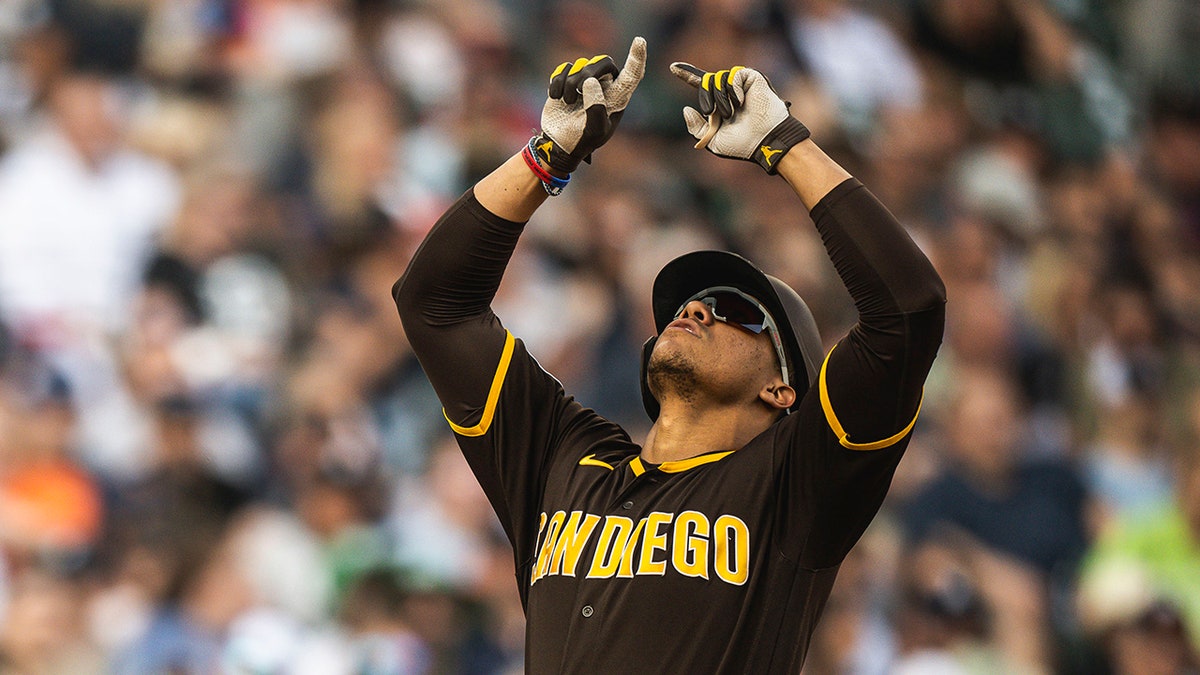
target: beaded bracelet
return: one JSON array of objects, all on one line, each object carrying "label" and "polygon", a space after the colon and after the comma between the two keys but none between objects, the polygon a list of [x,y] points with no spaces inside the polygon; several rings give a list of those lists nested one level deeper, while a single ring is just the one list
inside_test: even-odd
[{"label": "beaded bracelet", "polygon": [[551,196],[556,196],[560,194],[569,182],[570,176],[563,178],[554,176],[544,169],[536,159],[535,141],[537,136],[531,138],[529,143],[521,152],[522,157],[529,168],[540,181],[547,194]]}]

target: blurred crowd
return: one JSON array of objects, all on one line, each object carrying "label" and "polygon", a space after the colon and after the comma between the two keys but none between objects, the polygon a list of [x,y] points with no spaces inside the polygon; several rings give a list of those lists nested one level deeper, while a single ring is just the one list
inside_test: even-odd
[{"label": "blurred crowd", "polygon": [[830,346],[854,323],[854,310],[799,202],[782,181],[693,149],[679,113],[691,93],[666,72],[674,59],[711,69],[747,64],[766,72],[816,139],[891,208],[944,275],[950,300],[945,341],[928,383],[919,425],[881,514],[845,563],[816,636],[805,673],[1052,673],[1162,675],[1197,672],[1200,644],[1200,4],[1189,0],[5,0],[0,3],[0,675],[185,673],[510,674],[522,672],[523,621],[508,543],[458,452],[433,393],[405,341],[389,291],[424,234],[463,190],[522,147],[538,124],[548,74],[560,61],[607,52],[620,62],[633,35],[649,39],[649,72],[613,140],[529,224],[494,306],[499,317],[580,400],[640,435],[649,427],[638,398],[638,347],[652,333],[649,286],[660,265],[682,251],[718,247],[743,253],[802,292]]}]

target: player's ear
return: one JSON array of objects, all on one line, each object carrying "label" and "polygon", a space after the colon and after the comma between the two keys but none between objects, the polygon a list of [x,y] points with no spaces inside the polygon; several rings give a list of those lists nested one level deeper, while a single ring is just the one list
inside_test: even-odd
[{"label": "player's ear", "polygon": [[795,403],[797,395],[794,388],[785,384],[779,379],[776,379],[766,385],[759,391],[759,398],[773,408],[780,410],[785,410],[791,407]]}]

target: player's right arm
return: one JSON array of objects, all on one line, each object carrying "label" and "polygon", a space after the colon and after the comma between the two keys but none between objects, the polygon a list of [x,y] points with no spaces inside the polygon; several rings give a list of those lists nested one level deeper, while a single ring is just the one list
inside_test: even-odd
[{"label": "player's right arm", "polygon": [[440,219],[418,249],[393,293],[406,335],[444,407],[444,413],[476,475],[520,554],[519,542],[529,539],[523,531],[532,520],[527,512],[540,492],[544,456],[551,451],[563,406],[570,405],[557,381],[539,368],[520,340],[509,334],[490,307],[525,222],[549,195],[531,162],[542,172],[562,178],[607,140],[641,77],[646,44],[638,37],[623,71],[618,71],[608,56],[564,64],[554,73],[542,119],[543,132],[531,147],[513,156],[461,197]]}]

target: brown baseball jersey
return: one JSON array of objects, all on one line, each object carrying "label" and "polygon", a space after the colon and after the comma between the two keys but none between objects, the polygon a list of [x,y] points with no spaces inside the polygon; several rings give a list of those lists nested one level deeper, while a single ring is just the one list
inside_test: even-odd
[{"label": "brown baseball jersey", "polygon": [[444,404],[446,417],[513,545],[519,591],[527,614],[526,671],[533,673],[797,673],[841,562],[878,510],[915,422],[924,380],[941,339],[945,294],[936,272],[891,215],[853,178],[826,196],[811,215],[860,313],[860,322],[827,356],[818,380],[804,393],[801,405],[739,449],[697,447],[693,458],[652,465],[639,458],[640,447],[624,430],[574,400],[490,311],[489,305],[522,226],[489,214],[469,192],[447,212],[419,250],[394,291],[408,337]]}]

